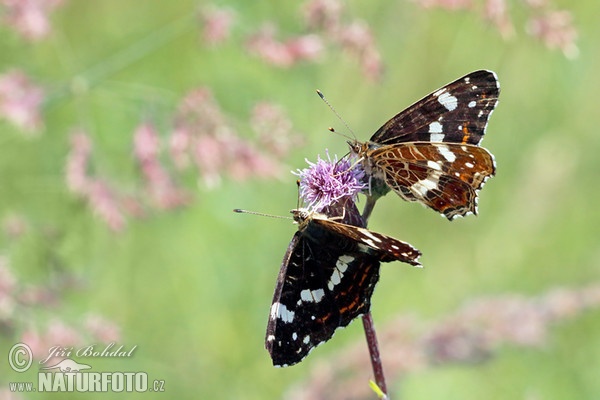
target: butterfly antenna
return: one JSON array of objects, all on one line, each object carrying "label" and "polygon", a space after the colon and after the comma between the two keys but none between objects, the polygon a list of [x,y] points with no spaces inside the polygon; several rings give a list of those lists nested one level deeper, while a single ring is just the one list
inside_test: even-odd
[{"label": "butterfly antenna", "polygon": [[344,137],[356,141],[356,136],[353,131],[346,122],[337,112],[335,109],[329,102],[325,97],[323,93],[318,89],[316,91],[320,98],[321,98],[334,114],[343,124],[349,132],[350,132],[351,136],[348,136],[336,131],[334,128],[328,128],[329,131],[339,134]]},{"label": "butterfly antenna", "polygon": [[237,213],[241,213],[250,214],[261,216],[273,218],[284,219],[293,219],[292,217],[275,215],[264,213],[246,210],[240,209],[233,209],[233,212]]},{"label": "butterfly antenna", "polygon": [[296,180],[298,194],[297,192],[297,205],[296,209],[299,209],[300,207],[300,196],[301,198],[300,191],[300,179]]}]

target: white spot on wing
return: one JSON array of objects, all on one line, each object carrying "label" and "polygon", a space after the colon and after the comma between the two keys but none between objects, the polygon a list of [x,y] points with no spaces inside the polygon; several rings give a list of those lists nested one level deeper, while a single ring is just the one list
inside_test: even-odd
[{"label": "white spot on wing", "polygon": [[437,148],[439,152],[446,160],[450,162],[454,162],[456,160],[456,156],[448,147],[444,145],[441,145],[437,147]]},{"label": "white spot on wing", "polygon": [[433,142],[442,142],[444,138],[445,135],[441,133],[434,133],[430,134],[430,141]]},{"label": "white spot on wing", "polygon": [[368,237],[377,242],[381,242],[381,239],[372,234],[369,230],[365,229],[359,229],[360,232],[364,235]]},{"label": "white spot on wing", "polygon": [[444,92],[438,95],[438,102],[447,109],[447,110],[452,111],[457,108],[458,102],[457,98],[451,95],[447,92]]},{"label": "white spot on wing", "polygon": [[347,255],[343,255],[339,257],[337,263],[336,261],[336,266],[338,270],[342,273],[346,271],[350,262],[354,261],[354,257]]},{"label": "white spot on wing", "polygon": [[318,302],[323,298],[324,294],[325,294],[323,289],[319,289],[315,290],[306,289],[301,291],[300,295],[302,301],[311,302]]},{"label": "white spot on wing", "polygon": [[469,168],[473,168],[474,166],[475,165],[469,162],[466,162],[465,165],[466,166]]},{"label": "white spot on wing", "polygon": [[294,341],[297,340],[298,337],[296,332],[295,331],[292,335],[292,338]]},{"label": "white spot on wing", "polygon": [[443,132],[443,128],[442,124],[436,121],[429,124],[429,132],[432,133],[441,133]]},{"label": "white spot on wing", "polygon": [[434,161],[428,160],[427,163],[428,167],[435,170],[441,170],[441,167],[439,163]]},{"label": "white spot on wing", "polygon": [[273,335],[268,335],[266,340],[267,342],[271,342],[275,340],[275,336]]},{"label": "white spot on wing", "polygon": [[469,102],[468,105],[469,108],[472,108],[476,106],[476,101],[473,100]]},{"label": "white spot on wing", "polygon": [[282,322],[289,323],[293,321],[295,315],[294,311],[288,310],[286,306],[279,302],[274,302],[272,305],[270,315],[272,319],[278,318],[282,320]]},{"label": "white spot on wing", "polygon": [[328,286],[329,290],[333,290],[336,285],[340,283],[344,273],[348,267],[348,263],[354,261],[354,257],[347,255],[343,255],[338,258],[336,263],[336,267],[333,272],[328,282]]},{"label": "white spot on wing", "polygon": [[430,174],[426,179],[420,180],[411,186],[411,190],[418,192],[421,196],[425,196],[429,190],[436,189],[438,186],[439,178],[439,174]]},{"label": "white spot on wing", "polygon": [[308,335],[306,335],[303,340],[304,345],[305,344],[308,344],[310,341],[310,336]]}]

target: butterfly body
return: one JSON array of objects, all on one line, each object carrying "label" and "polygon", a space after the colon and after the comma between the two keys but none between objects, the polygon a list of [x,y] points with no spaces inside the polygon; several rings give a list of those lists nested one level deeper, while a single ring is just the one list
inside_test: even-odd
[{"label": "butterfly body", "polygon": [[498,103],[499,85],[496,75],[492,71],[479,70],[466,75],[423,98],[385,123],[367,142],[349,142],[352,153],[358,155],[370,180],[370,187],[380,188],[378,195],[385,194],[386,190],[393,190],[405,200],[419,202],[451,219],[477,212],[477,194],[487,179],[495,174],[495,162],[491,153],[480,146],[490,116]]},{"label": "butterfly body", "polygon": [[265,346],[269,352],[275,366],[288,366],[298,363],[315,347],[331,338],[336,329],[347,326],[353,319],[369,311],[372,293],[379,278],[380,262],[401,261],[420,267],[418,260],[421,253],[409,244],[364,228],[337,222],[342,217],[330,217],[326,215],[299,209],[291,211],[298,228],[288,247],[281,266],[272,303],[266,335]]}]

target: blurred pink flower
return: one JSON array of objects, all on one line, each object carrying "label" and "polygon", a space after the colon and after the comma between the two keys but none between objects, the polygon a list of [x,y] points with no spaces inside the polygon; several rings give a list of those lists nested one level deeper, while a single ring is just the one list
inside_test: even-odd
[{"label": "blurred pink flower", "polygon": [[205,44],[214,46],[220,44],[228,38],[230,34],[231,27],[235,19],[235,14],[231,9],[225,8],[218,8],[212,7],[201,11],[201,18],[203,25],[202,39]]},{"label": "blurred pink flower", "polygon": [[286,68],[292,66],[295,60],[293,54],[289,51],[285,44],[275,39],[275,29],[273,25],[265,25],[258,32],[248,38],[246,42],[246,49],[252,54],[258,57],[269,64],[279,67]]},{"label": "blurred pink flower", "polygon": [[530,16],[526,28],[526,32],[533,37],[542,41],[549,49],[560,49],[567,58],[574,58],[580,53],[576,43],[578,34],[573,24],[571,12],[565,11],[554,11],[550,0],[527,0],[516,3],[510,3],[506,0],[481,0],[477,2],[470,0],[414,0],[421,6],[425,8],[440,8],[453,11],[460,10],[466,10],[476,13],[481,18],[490,23],[497,29],[504,39],[509,39],[515,35],[515,30],[510,13],[519,15],[520,11],[514,11],[521,6]]},{"label": "blurred pink flower", "polygon": [[324,47],[320,36],[312,34],[301,36],[291,38],[284,42],[275,39],[276,31],[274,25],[265,25],[259,32],[249,37],[246,43],[246,49],[252,54],[260,58],[264,61],[272,65],[283,68],[288,68],[300,61],[315,61],[322,53]]},{"label": "blurred pink flower", "polygon": [[487,0],[484,7],[484,18],[492,23],[498,30],[504,39],[507,39],[514,36],[515,31],[508,12],[508,6],[505,0]]},{"label": "blurred pink flower", "polygon": [[340,24],[342,13],[344,9],[343,3],[339,0],[308,0],[303,6],[304,19],[308,26],[313,29],[328,31],[333,31],[337,29]]},{"label": "blurred pink flower", "polygon": [[419,5],[425,8],[440,8],[448,10],[459,10],[472,8],[473,4],[472,5],[472,0],[415,0]]},{"label": "blurred pink flower", "polygon": [[282,168],[277,159],[277,155],[266,154],[258,149],[253,143],[239,136],[227,117],[218,104],[208,88],[199,88],[192,91],[182,100],[175,117],[175,127],[169,140],[171,157],[179,168],[184,168],[190,165],[190,159],[197,167],[203,183],[207,188],[213,188],[219,184],[223,175],[226,174],[237,180],[244,180],[252,177],[267,178],[280,176]]},{"label": "blurred pink flower", "polygon": [[35,307],[36,306],[41,306],[45,307],[56,306],[59,302],[57,291],[48,286],[42,286],[27,284],[23,284],[18,295],[18,302],[23,305]]},{"label": "blurred pink flower", "polygon": [[0,388],[0,400],[22,400],[23,398],[21,395],[10,390],[10,388]]},{"label": "blurred pink flower", "polygon": [[[44,360],[49,354],[49,350],[55,346],[67,347],[78,346],[84,344],[80,333],[73,328],[67,325],[63,322],[57,319],[52,319],[43,333],[38,330],[30,327],[22,335],[20,341],[27,344],[31,348],[34,358],[38,360]],[[51,357],[45,365],[52,365],[60,360],[61,357]]]},{"label": "blurred pink flower", "polygon": [[86,194],[86,198],[95,214],[107,224],[110,229],[116,232],[122,231],[125,227],[127,221],[120,205],[119,197],[115,190],[109,186],[109,184],[100,179],[96,179],[90,183]]},{"label": "blurred pink flower", "polygon": [[302,137],[293,133],[293,125],[282,107],[273,103],[263,101],[255,104],[252,110],[250,120],[250,125],[258,137],[258,141],[261,147],[266,149],[269,153],[274,155],[279,158],[287,156],[290,150],[303,144]]},{"label": "blurred pink flower", "polygon": [[91,314],[86,317],[84,324],[85,328],[95,341],[106,343],[117,342],[121,340],[121,335],[119,326],[112,322],[98,315]]},{"label": "blurred pink flower", "polygon": [[185,126],[176,126],[172,131],[169,140],[169,152],[175,167],[181,170],[185,169],[190,166],[191,160],[189,150],[191,146],[192,138],[192,131]]},{"label": "blurred pink flower", "polygon": [[560,49],[567,58],[574,58],[578,56],[579,52],[576,42],[578,35],[576,30],[573,25],[573,21],[572,14],[567,11],[551,11],[530,19],[527,25],[527,32],[534,37],[539,39],[550,49]]},{"label": "blurred pink flower", "polygon": [[78,131],[71,135],[70,142],[70,150],[67,156],[66,169],[66,180],[68,189],[74,193],[80,195],[85,195],[88,191],[90,184],[90,179],[88,176],[88,168],[92,147],[91,141],[86,132]]},{"label": "blurred pink flower", "polygon": [[286,49],[294,62],[309,60],[315,60],[320,57],[324,50],[324,46],[320,36],[313,34],[304,35],[295,37],[288,40],[285,44]]},{"label": "blurred pink flower", "polygon": [[28,223],[24,216],[16,213],[11,213],[4,218],[2,222],[2,227],[5,234],[10,238],[15,239],[21,236],[28,231]]},{"label": "blurred pink flower", "polygon": [[364,75],[372,80],[376,80],[380,79],[383,73],[383,66],[380,53],[375,44],[374,38],[369,26],[366,22],[357,20],[349,24],[342,26],[337,34],[337,40],[343,49],[354,55],[362,66]]},{"label": "blurred pink flower", "polygon": [[226,164],[225,157],[227,157],[227,147],[233,146],[233,143],[229,143],[221,138],[208,134],[204,134],[196,137],[193,156],[195,162],[198,167],[205,186],[209,188],[213,188],[219,185],[221,181],[221,172]]},{"label": "blurred pink flower", "polygon": [[232,151],[229,156],[230,160],[228,167],[229,175],[234,179],[240,181],[246,180],[253,177],[264,178],[281,178],[281,167],[275,160],[259,152],[254,146],[247,142],[240,141],[232,147]]},{"label": "blurred pink flower", "polygon": [[4,7],[3,14],[3,19],[6,24],[27,40],[33,41],[37,41],[47,37],[51,30],[50,19],[49,13],[62,4],[63,0],[0,0],[0,5]]},{"label": "blurred pink flower", "polygon": [[0,75],[0,116],[4,118],[19,128],[30,134],[37,134],[42,128],[41,106],[44,99],[44,92],[40,87],[35,85],[31,81],[22,71],[17,70],[13,70]]},{"label": "blurred pink flower", "polygon": [[167,171],[161,164],[159,159],[160,147],[159,135],[153,124],[146,122],[139,125],[134,132],[134,153],[143,175],[145,188],[153,205],[161,209],[169,209],[178,207],[189,203],[190,196],[182,189],[176,186],[172,178]]},{"label": "blurred pink flower", "polygon": [[[406,374],[428,368],[457,363],[466,364],[481,363],[491,359],[506,343],[524,347],[540,347],[545,344],[552,328],[555,324],[580,315],[586,310],[600,308],[600,282],[585,287],[576,289],[555,288],[537,297],[528,298],[518,295],[509,295],[471,300],[463,307],[438,321],[423,322],[412,317],[400,316],[378,330],[381,356],[389,380],[396,382],[396,386]],[[369,356],[362,339],[355,344],[343,348],[335,355],[316,364],[309,380],[290,388],[285,397],[289,399],[329,399],[333,398],[356,399],[366,398],[372,395],[364,382],[371,377],[370,365],[367,361]]]},{"label": "blurred pink flower", "polygon": [[16,280],[12,272],[9,267],[9,263],[8,258],[0,255],[0,321],[4,321],[12,317],[15,308],[14,291],[16,287]]}]

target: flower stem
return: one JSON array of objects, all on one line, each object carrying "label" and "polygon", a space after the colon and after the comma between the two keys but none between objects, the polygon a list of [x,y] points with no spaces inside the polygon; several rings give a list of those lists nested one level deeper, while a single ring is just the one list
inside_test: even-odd
[{"label": "flower stem", "polygon": [[363,315],[362,319],[371,360],[375,381],[377,385],[389,400],[383,367],[380,356],[373,318],[370,311]]},{"label": "flower stem", "polygon": [[362,216],[365,223],[365,228],[368,223],[369,218],[377,200],[378,200],[379,197],[378,197],[367,195],[366,198],[366,202],[363,211]]}]

